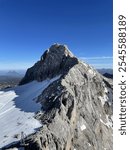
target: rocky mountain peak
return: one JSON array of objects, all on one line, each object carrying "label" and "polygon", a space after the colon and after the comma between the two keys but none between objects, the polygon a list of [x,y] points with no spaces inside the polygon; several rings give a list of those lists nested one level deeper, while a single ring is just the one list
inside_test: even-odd
[{"label": "rocky mountain peak", "polygon": [[50,57],[51,57],[55,59],[58,57],[64,56],[69,57],[74,57],[74,56],[71,52],[66,45],[61,45],[56,43],[56,44],[53,45],[47,50],[45,52],[41,57],[41,60],[44,61],[46,57],[47,60],[49,56]]},{"label": "rocky mountain peak", "polygon": [[39,61],[32,67],[28,69],[25,76],[20,83],[20,85],[27,83],[34,80],[41,81],[46,79],[47,78],[51,78],[57,75],[62,74],[66,72],[72,67],[79,62],[77,58],[71,53],[66,45],[54,44],[47,50],[44,53],[41,57],[40,61]]},{"label": "rocky mountain peak", "polygon": [[32,67],[28,69],[25,76],[20,84],[24,84],[34,80],[42,81],[48,78],[52,78],[58,76],[57,80],[53,82],[45,89],[42,92],[37,98],[37,102],[39,102],[42,106],[41,110],[37,114],[35,117],[41,122],[43,126],[39,130],[38,132],[27,137],[25,143],[28,143],[28,150],[93,150],[112,150],[112,105],[113,107],[112,98],[112,80],[104,77],[93,68],[87,64],[80,61],[73,55],[65,45],[54,44],[42,55],[40,60]]},{"label": "rocky mountain peak", "polygon": [[47,59],[49,59],[50,62],[50,59],[52,59],[52,61],[56,61],[59,57],[70,57],[71,58],[75,56],[71,53],[66,45],[62,45],[55,43],[57,44],[52,45],[49,49],[45,51],[43,55],[41,57],[41,61],[48,61]]}]

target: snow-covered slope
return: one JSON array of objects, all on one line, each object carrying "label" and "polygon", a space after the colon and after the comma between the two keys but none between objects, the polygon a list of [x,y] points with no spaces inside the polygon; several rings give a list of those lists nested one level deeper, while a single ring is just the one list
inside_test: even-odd
[{"label": "snow-covered slope", "polygon": [[0,148],[7,145],[7,144],[11,144],[13,142],[17,141],[21,139],[21,132],[24,132],[25,135],[28,135],[36,131],[37,128],[41,127],[41,125],[39,121],[34,118],[35,112],[38,112],[36,111],[40,110],[41,105],[37,103],[36,102],[37,98],[46,87],[48,87],[48,85],[59,78],[61,76],[59,76],[49,80],[49,79],[42,82],[33,81],[33,82],[14,88],[10,88],[10,89],[4,91],[0,91]]}]

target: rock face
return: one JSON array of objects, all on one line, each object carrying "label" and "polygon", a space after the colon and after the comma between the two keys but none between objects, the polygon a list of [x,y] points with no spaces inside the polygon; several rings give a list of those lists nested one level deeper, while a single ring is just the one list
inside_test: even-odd
[{"label": "rock face", "polygon": [[28,69],[25,76],[21,82],[20,81],[20,85],[27,83],[34,80],[42,81],[46,79],[47,78],[51,78],[59,74],[63,74],[69,70],[69,68],[73,67],[74,65],[78,63],[78,59],[75,57],[73,55],[68,49],[67,46],[56,44],[54,45],[53,45],[47,50],[45,52],[41,57],[41,60],[37,62],[34,66]]},{"label": "rock face", "polygon": [[109,78],[108,80],[100,74],[94,69],[88,65],[80,61],[70,52],[66,46],[62,45],[55,44],[48,49],[42,56],[40,61],[39,61],[31,68],[27,72],[20,84],[24,84],[29,82],[35,80],[41,81],[47,78],[51,78],[58,75],[61,75],[60,79],[54,82],[46,88],[38,98],[38,102],[42,103],[42,108],[41,112],[37,113],[36,118],[40,120],[43,124],[42,128],[34,134],[27,137],[26,142],[28,144],[27,149],[32,150],[112,150],[112,130],[112,85]]}]

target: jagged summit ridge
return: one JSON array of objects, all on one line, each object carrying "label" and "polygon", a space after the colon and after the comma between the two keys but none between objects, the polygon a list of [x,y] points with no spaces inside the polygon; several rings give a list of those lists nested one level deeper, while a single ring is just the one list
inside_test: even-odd
[{"label": "jagged summit ridge", "polygon": [[51,78],[57,75],[62,74],[66,72],[72,67],[76,64],[78,63],[78,59],[71,53],[66,45],[54,44],[47,50],[44,53],[41,57],[40,61],[39,61],[32,67],[28,69],[25,76],[20,83],[20,85],[27,83],[31,81],[36,80],[41,81],[46,79],[47,78]]},{"label": "jagged summit ridge", "polygon": [[47,55],[57,55],[55,54],[61,55],[65,55],[67,58],[67,56],[71,57],[75,57],[74,56],[70,50],[68,49],[67,45],[63,45],[59,44],[55,43],[57,44],[52,45],[49,49],[45,51],[43,55],[41,56],[41,60],[45,61],[44,60]]}]

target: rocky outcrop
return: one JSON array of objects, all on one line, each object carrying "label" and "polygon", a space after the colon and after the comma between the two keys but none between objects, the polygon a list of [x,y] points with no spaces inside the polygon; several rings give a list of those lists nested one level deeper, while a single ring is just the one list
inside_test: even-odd
[{"label": "rocky outcrop", "polygon": [[66,46],[57,44],[50,47],[51,48],[43,54],[40,61],[35,64],[32,68],[28,69],[27,73],[21,82],[22,85],[33,80],[41,81],[47,78],[53,77],[57,75],[61,75],[60,79],[56,80],[46,88],[38,98],[38,102],[42,103],[42,109],[38,114],[37,112],[36,118],[42,122],[43,126],[41,129],[34,134],[27,137],[26,142],[28,144],[27,149],[32,150],[112,150],[112,91],[112,84],[108,81],[110,81],[97,72],[97,71],[88,65],[80,61],[70,52]]},{"label": "rocky outcrop", "polygon": [[67,46],[64,45],[54,44],[47,50],[45,52],[41,57],[40,61],[39,61],[32,67],[28,69],[25,76],[20,83],[20,85],[25,84],[31,81],[35,80],[42,81],[46,79],[47,78],[52,78],[57,75],[59,74],[63,74],[69,70],[69,68],[73,67],[74,65],[78,63],[78,59],[68,50]]}]

